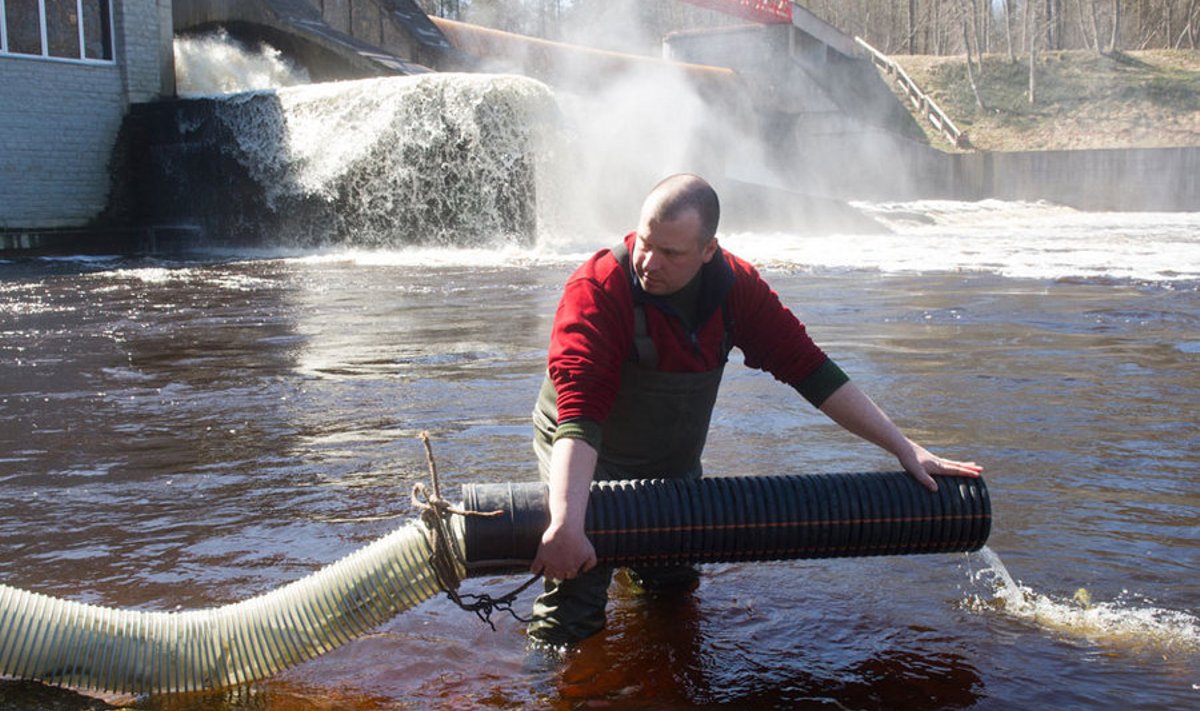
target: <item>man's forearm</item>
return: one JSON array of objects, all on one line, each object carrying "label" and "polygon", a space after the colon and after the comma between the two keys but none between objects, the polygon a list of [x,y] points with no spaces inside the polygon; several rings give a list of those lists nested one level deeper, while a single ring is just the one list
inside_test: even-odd
[{"label": "man's forearm", "polygon": [[549,477],[549,508],[551,528],[571,528],[582,533],[591,484],[598,456],[596,450],[583,439],[563,438],[555,442],[552,450]]},{"label": "man's forearm", "polygon": [[848,431],[880,447],[894,455],[900,456],[911,443],[885,413],[864,393],[852,382],[846,382],[824,400],[820,409],[835,422]]},{"label": "man's forearm", "polygon": [[937,491],[938,486],[932,475],[936,474],[972,477],[978,477],[983,468],[973,462],[963,462],[946,459],[932,454],[905,436],[883,411],[851,382],[847,382],[827,398],[820,408],[828,416],[848,431],[884,449],[897,457],[904,469],[919,483],[930,491]]},{"label": "man's forearm", "polygon": [[555,442],[552,449],[549,478],[549,498],[550,522],[543,536],[531,568],[531,572],[543,574],[549,579],[570,579],[596,566],[596,554],[585,532],[586,512],[591,483],[597,458],[596,450],[581,439],[563,438]]}]

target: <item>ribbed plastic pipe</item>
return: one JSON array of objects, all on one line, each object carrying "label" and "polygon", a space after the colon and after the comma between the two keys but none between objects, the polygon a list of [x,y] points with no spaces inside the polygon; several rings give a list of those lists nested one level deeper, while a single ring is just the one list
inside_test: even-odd
[{"label": "ribbed plastic pipe", "polygon": [[[423,525],[414,521],[304,578],[260,596],[222,607],[178,612],[148,612],[89,605],[0,585],[0,675],[118,693],[167,693],[229,688],[260,680],[329,651],[376,628],[384,622],[441,591],[429,562],[430,548]],[[461,526],[454,525],[455,544],[461,545]]]},{"label": "ribbed plastic pipe", "polygon": [[[584,526],[601,566],[648,565],[959,552],[979,550],[987,541],[991,525],[990,499],[983,478],[935,477],[939,491],[931,494],[905,474],[888,472],[756,477],[716,477],[693,480],[630,480],[593,483]],[[465,544],[468,571],[523,568],[532,560],[548,521],[545,486],[539,483],[469,484],[463,490],[465,508],[477,511],[500,510],[503,516],[466,519]]]}]

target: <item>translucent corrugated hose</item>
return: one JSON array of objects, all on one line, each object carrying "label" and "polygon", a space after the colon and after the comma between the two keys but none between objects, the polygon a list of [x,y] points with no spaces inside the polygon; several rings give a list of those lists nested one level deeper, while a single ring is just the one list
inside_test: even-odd
[{"label": "translucent corrugated hose", "polygon": [[[260,680],[329,651],[376,628],[385,621],[437,594],[441,590],[429,561],[431,548],[423,524],[411,522],[340,560],[286,586],[245,601],[214,608],[176,612],[154,612],[116,609],[70,601],[0,585],[0,675],[120,693],[164,693],[226,688]],[[451,519],[452,543],[461,549],[461,519]]]}]

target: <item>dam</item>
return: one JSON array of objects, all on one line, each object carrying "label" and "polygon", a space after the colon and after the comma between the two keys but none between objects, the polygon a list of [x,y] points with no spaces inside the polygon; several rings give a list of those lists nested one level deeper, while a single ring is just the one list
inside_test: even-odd
[{"label": "dam", "polygon": [[[198,225],[204,233],[253,244],[285,231],[293,244],[312,244],[316,237],[375,245],[415,239],[428,243],[478,243],[481,234],[499,234],[528,245],[542,228],[589,232],[620,230],[620,210],[663,170],[685,170],[714,176],[731,201],[725,225],[745,229],[803,221],[817,229],[870,230],[879,225],[847,205],[845,196],[895,184],[880,159],[850,161],[877,171],[838,175],[827,166],[847,164],[811,149],[870,151],[894,134],[912,142],[919,132],[866,60],[844,55],[854,44],[844,36],[834,49],[786,21],[668,38],[666,59],[629,55],[534,39],[426,16],[411,3],[224,3],[198,0],[175,3],[174,30],[182,38],[219,30],[247,47],[267,43],[318,82],[334,80],[347,91],[287,88],[242,99],[196,97],[135,107],[126,123],[131,166],[127,199],[140,223]],[[514,108],[502,95],[520,82],[499,78],[488,95],[498,108],[475,113],[519,119],[486,127],[445,108],[452,99],[382,101],[379,106],[403,105],[386,139],[409,171],[388,169],[384,150],[361,148],[378,159],[347,166],[340,185],[285,187],[294,173],[278,136],[250,137],[250,127],[277,126],[287,121],[280,112],[303,93],[325,96],[301,111],[342,126],[342,136],[354,128],[356,99],[394,90],[410,97],[446,96],[473,82],[467,76],[522,76],[546,85],[538,107]],[[474,187],[461,191],[471,202],[456,202],[449,186],[431,175],[460,160],[487,163],[455,172],[454,185],[507,185],[510,189],[483,206]],[[849,122],[839,102],[856,104],[857,119]],[[862,84],[857,99],[846,95],[848,83]],[[322,160],[307,154],[294,160],[307,166]],[[284,166],[272,176],[262,173],[262,166]],[[586,221],[560,224],[567,213]],[[459,145],[458,157],[447,157],[448,145]],[[406,141],[417,133],[423,148]],[[390,221],[391,236],[379,232]]]},{"label": "dam", "polygon": [[[695,2],[734,15],[729,26],[675,33],[663,38],[663,58],[630,55],[526,37],[429,16],[412,0],[178,0],[160,3],[135,24],[133,5],[88,21],[84,29],[107,28],[118,40],[64,64],[52,63],[22,74],[33,48],[0,47],[0,73],[10,99],[0,114],[9,166],[0,179],[7,200],[0,213],[0,250],[19,253],[49,249],[106,250],[109,242],[141,250],[199,243],[263,244],[285,231],[294,245],[360,239],[368,246],[404,241],[477,243],[487,233],[529,245],[548,227],[586,232],[619,229],[614,213],[657,175],[682,170],[706,174],[739,208],[726,217],[731,230],[789,227],[855,232],[879,230],[880,224],[847,204],[856,200],[964,199],[1046,199],[1082,209],[1159,210],[1196,209],[1197,152],[1193,149],[986,154],[941,152],[931,146],[856,42],[797,5],[783,2]],[[245,47],[265,46],[304,71],[312,86],[348,86],[346,98],[333,90],[291,89],[220,96],[185,96],[178,91],[176,62],[166,54],[173,40],[218,35]],[[312,184],[317,168],[349,157],[321,155],[321,139],[288,158],[285,105],[351,131],[356,102],[378,90],[393,96],[386,104],[413,104],[395,112],[391,131],[375,131],[377,144],[356,149],[375,159],[351,161]],[[32,115],[59,115],[63,99],[38,89],[50,83],[95,94],[73,112],[96,118],[80,131],[77,118],[31,123]],[[501,186],[481,205],[477,188],[457,189],[429,174],[465,160],[452,182],[460,188],[464,177]],[[482,87],[496,74],[527,77],[523,98]],[[445,111],[446,105],[498,101],[478,115],[515,119],[499,124]],[[383,139],[404,147],[390,159],[380,147]],[[585,214],[588,223],[561,225],[561,216]],[[110,89],[95,80],[98,73],[113,79]],[[496,85],[511,89],[520,83],[506,78]],[[395,138],[425,133],[417,143]]]}]

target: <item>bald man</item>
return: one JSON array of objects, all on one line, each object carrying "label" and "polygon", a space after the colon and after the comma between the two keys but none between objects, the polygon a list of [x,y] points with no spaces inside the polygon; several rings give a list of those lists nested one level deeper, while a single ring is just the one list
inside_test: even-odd
[{"label": "bald man", "polygon": [[[555,647],[580,641],[603,628],[612,568],[598,568],[595,552],[584,531],[586,507],[592,480],[701,477],[701,457],[724,366],[733,346],[742,350],[746,365],[772,373],[845,429],[893,454],[907,473],[931,491],[937,489],[931,474],[978,476],[982,469],[974,463],[939,459],[903,435],[893,423],[808,336],[805,328],[749,263],[721,249],[716,238],[720,209],[716,191],[700,177],[681,173],[668,177],[652,189],[643,203],[637,228],[613,248],[596,253],[568,279],[556,314],[548,354],[548,370],[533,414],[539,470],[549,489],[550,521],[530,570],[545,575],[545,590],[535,603],[529,634],[532,640]],[[698,579],[691,567],[648,567],[629,570],[631,579],[646,591],[691,590]]]}]

